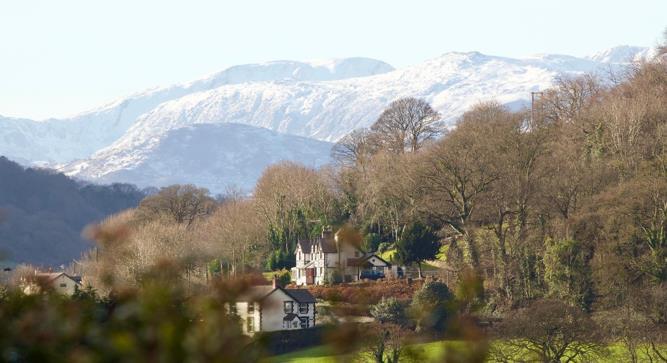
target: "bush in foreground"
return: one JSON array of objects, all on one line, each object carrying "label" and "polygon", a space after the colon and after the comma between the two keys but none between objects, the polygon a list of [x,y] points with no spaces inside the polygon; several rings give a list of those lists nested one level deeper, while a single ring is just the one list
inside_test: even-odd
[{"label": "bush in foreground", "polygon": [[71,298],[48,292],[28,296],[19,291],[10,291],[0,297],[0,361],[35,362],[174,362],[192,361],[213,362],[253,362],[260,358],[261,350],[249,346],[250,339],[242,334],[235,318],[227,313],[224,305],[241,291],[244,286],[230,283],[217,285],[205,293],[186,295],[182,289],[165,281],[146,278],[140,288],[116,290],[109,298],[101,300],[91,291],[84,291]]}]

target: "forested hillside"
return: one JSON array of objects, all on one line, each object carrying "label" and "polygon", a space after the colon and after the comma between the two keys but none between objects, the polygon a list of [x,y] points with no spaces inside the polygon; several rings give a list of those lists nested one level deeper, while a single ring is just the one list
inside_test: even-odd
[{"label": "forested hillside", "polygon": [[0,258],[19,263],[27,263],[43,265],[53,265],[68,264],[92,245],[81,237],[81,231],[86,225],[118,211],[136,206],[145,194],[132,185],[118,184],[107,186],[83,185],[61,174],[47,170],[35,169],[26,169],[4,157],[0,157]]},{"label": "forested hillside", "polygon": [[[143,277],[168,261],[171,277],[189,284],[205,284],[211,273],[233,276],[252,270],[274,271],[294,266],[295,243],[300,239],[315,236],[326,226],[340,227],[338,237],[373,251],[379,247],[393,250],[396,264],[414,265],[431,260],[446,265],[458,281],[470,281],[461,312],[503,322],[493,330],[511,345],[533,335],[541,337],[555,325],[571,336],[582,354],[593,354],[607,342],[624,341],[653,349],[664,340],[667,327],[667,62],[659,60],[637,65],[623,80],[610,85],[590,76],[559,79],[557,86],[541,94],[531,109],[514,112],[495,102],[480,103],[464,114],[452,132],[438,128],[438,114],[426,101],[409,97],[392,102],[369,129],[359,130],[340,141],[333,150],[337,165],[317,171],[291,162],[268,167],[255,187],[252,199],[233,194],[218,202],[194,186],[173,186],[143,200],[138,208],[110,218],[89,231],[92,239],[99,241],[100,253],[84,261],[82,272],[102,292],[121,286],[139,286]],[[572,326],[560,327],[563,314],[574,317]],[[539,326],[533,324],[538,318],[549,326]],[[114,285],[104,284],[112,276]]]}]

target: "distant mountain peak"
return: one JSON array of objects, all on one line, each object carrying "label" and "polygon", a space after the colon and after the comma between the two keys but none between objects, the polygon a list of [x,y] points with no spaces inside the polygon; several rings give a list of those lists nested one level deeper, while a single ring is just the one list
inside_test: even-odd
[{"label": "distant mountain peak", "polygon": [[[162,174],[161,180],[189,182],[188,178],[197,177],[181,173],[158,154],[166,150],[174,150],[176,142],[188,143],[191,139],[206,140],[206,128],[197,125],[243,124],[264,131],[321,142],[335,142],[355,129],[370,126],[390,102],[401,97],[422,97],[441,113],[443,124],[452,128],[460,115],[478,102],[495,100],[514,109],[524,106],[531,92],[550,88],[558,75],[580,75],[586,73],[604,73],[628,66],[626,58],[649,55],[647,48],[620,46],[585,58],[554,54],[545,54],[522,58],[501,57],[477,52],[450,52],[415,65],[397,69],[382,61],[362,57],[298,62],[286,60],[234,66],[199,80],[145,91],[69,119],[39,122],[17,119],[0,119],[0,153],[20,160],[44,160],[63,165],[68,174],[92,180],[102,180],[109,175],[145,185],[140,176],[157,175],[158,170],[148,172],[150,165],[146,160],[154,160],[155,166],[182,179],[171,179]],[[221,137],[236,133],[248,139],[265,134],[232,127],[215,126],[210,131]],[[238,164],[230,160],[236,167],[244,168],[244,187],[253,184],[259,163]],[[221,160],[236,155],[236,151],[211,145],[202,145],[219,151],[215,156]],[[263,137],[267,148],[277,145],[286,148],[283,137]],[[302,143],[305,150],[317,150],[328,155],[328,151],[319,144]],[[221,184],[199,179],[192,179],[210,186]],[[294,152],[285,157],[300,159]],[[142,173],[124,172],[142,169]]]},{"label": "distant mountain peak", "polygon": [[656,52],[653,48],[624,45],[614,47],[599,51],[591,55],[584,57],[587,59],[598,62],[605,63],[630,63],[649,58]]}]

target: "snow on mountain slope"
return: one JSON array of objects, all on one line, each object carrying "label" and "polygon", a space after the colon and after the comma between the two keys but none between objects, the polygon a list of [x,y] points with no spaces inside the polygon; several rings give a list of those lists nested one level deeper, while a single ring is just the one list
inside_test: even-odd
[{"label": "snow on mountain slope", "polygon": [[607,49],[586,57],[585,58],[596,62],[607,63],[627,63],[648,60],[654,57],[657,53],[655,48],[650,48],[631,46],[624,45],[626,46],[619,46]]},{"label": "snow on mountain slope", "polygon": [[442,113],[444,121],[451,125],[461,113],[477,102],[494,99],[507,104],[517,104],[526,100],[531,91],[547,88],[557,74],[579,74],[598,70],[608,66],[594,61],[566,56],[543,55],[524,59],[516,59],[488,56],[476,52],[466,53],[449,53],[418,65],[374,76],[323,82],[261,82],[225,85],[203,92],[194,93],[160,105],[140,117],[122,137],[109,147],[119,149],[130,148],[147,140],[157,138],[169,130],[193,124],[234,122],[267,128],[272,130],[334,142],[355,128],[370,126],[388,102],[400,97],[411,96],[424,98]]},{"label": "snow on mountain slope", "polygon": [[[446,125],[451,126],[462,113],[478,102],[495,100],[515,108],[525,104],[531,92],[549,88],[557,75],[576,75],[595,71],[606,72],[619,64],[561,55],[540,55],[519,59],[483,55],[477,52],[461,53],[455,51],[418,65],[371,76],[337,80],[319,81],[282,80],[227,84],[162,103],[139,117],[122,137],[87,160],[66,165],[63,169],[67,174],[92,180],[105,181],[122,181],[147,185],[179,180],[178,175],[185,175],[217,192],[228,182],[222,174],[212,174],[204,167],[187,174],[182,172],[189,154],[185,149],[182,155],[164,149],[165,140],[175,140],[173,134],[181,129],[206,125],[243,124],[282,133],[333,142],[355,129],[370,126],[390,101],[409,96],[424,98],[440,112]],[[220,151],[215,154],[221,160],[226,160],[248,178],[236,178],[231,181],[249,189],[254,181],[250,176],[259,176],[258,163],[236,163],[228,155],[239,156],[232,150],[218,147],[214,140],[197,146]],[[220,163],[210,169],[230,173],[232,169],[224,169]],[[213,183],[214,175],[218,175],[220,182]],[[176,158],[178,162],[168,163],[168,158]],[[318,159],[325,159],[329,155],[322,154]],[[224,130],[230,134],[237,129]]]},{"label": "snow on mountain slope", "polygon": [[[485,55],[477,52],[452,52],[411,67],[395,70],[385,63],[371,59],[355,58],[332,61],[295,62],[283,61],[233,67],[199,81],[146,91],[65,120],[48,120],[44,122],[0,118],[0,153],[20,160],[60,162],[62,170],[71,175],[95,181],[121,181],[155,185],[171,180],[181,180],[174,175],[187,175],[179,169],[187,167],[186,157],[190,153],[175,154],[164,148],[166,140],[194,139],[180,134],[182,128],[193,134],[204,125],[242,124],[266,129],[283,134],[333,142],[355,129],[370,126],[385,107],[395,99],[408,96],[424,98],[442,114],[444,123],[450,127],[465,110],[480,101],[495,100],[514,108],[526,105],[530,92],[549,88],[557,75],[575,75],[591,72],[601,73],[627,66],[627,62],[649,56],[648,48],[619,47],[584,58],[547,54],[518,59]],[[253,182],[251,175],[258,175],[258,163],[232,163],[244,177],[222,178],[227,182],[244,184]],[[228,160],[227,155],[240,156],[197,133],[198,146],[218,151],[216,158]],[[205,168],[189,176],[208,186],[221,186]],[[328,159],[328,149],[304,145],[304,150],[320,150],[317,160]],[[282,138],[264,138],[264,147],[269,149],[272,140],[281,145]],[[217,164],[216,168],[232,176],[232,171]],[[227,138],[239,129],[223,129]],[[172,165],[162,153],[180,161]],[[150,163],[167,167],[162,171]],[[298,154],[287,154],[291,157],[300,160]],[[282,157],[278,149],[273,148],[275,154]],[[193,146],[187,141],[183,141],[185,146]]]},{"label": "snow on mountain slope", "polygon": [[303,62],[289,61],[281,61],[235,66],[198,81],[145,91],[80,114],[68,119],[52,119],[40,122],[24,119],[0,118],[0,155],[5,155],[11,158],[35,161],[65,162],[90,156],[94,152],[109,145],[122,136],[138,117],[166,101],[177,99],[186,95],[211,89],[224,85],[266,81],[326,81],[373,75],[392,71],[393,67],[381,61],[365,58],[347,58],[335,60]]},{"label": "snow on mountain slope", "polygon": [[158,140],[148,140],[143,144],[121,151],[112,149],[98,153],[94,159],[72,163],[68,167],[68,171],[80,177],[106,183],[130,181],[142,187],[192,183],[209,189],[215,192],[223,192],[227,187],[234,186],[250,190],[265,168],[271,164],[286,160],[297,161],[311,167],[319,167],[329,162],[329,155],[332,144],[307,138],[279,133],[265,129],[245,125],[228,123],[226,124],[200,124],[169,131]]}]

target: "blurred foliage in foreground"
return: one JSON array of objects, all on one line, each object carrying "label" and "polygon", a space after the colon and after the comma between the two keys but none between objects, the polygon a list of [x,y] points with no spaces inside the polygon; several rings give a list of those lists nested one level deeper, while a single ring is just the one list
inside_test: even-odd
[{"label": "blurred foliage in foreground", "polygon": [[120,290],[101,300],[93,289],[81,290],[71,298],[48,292],[34,295],[26,295],[16,290],[1,290],[0,299],[0,361],[15,362],[251,362],[258,360],[261,350],[250,344],[249,338],[241,334],[239,324],[225,312],[224,304],[240,293],[247,285],[244,280],[214,283],[208,291],[186,296],[182,288],[156,276],[147,276],[140,287]]}]

